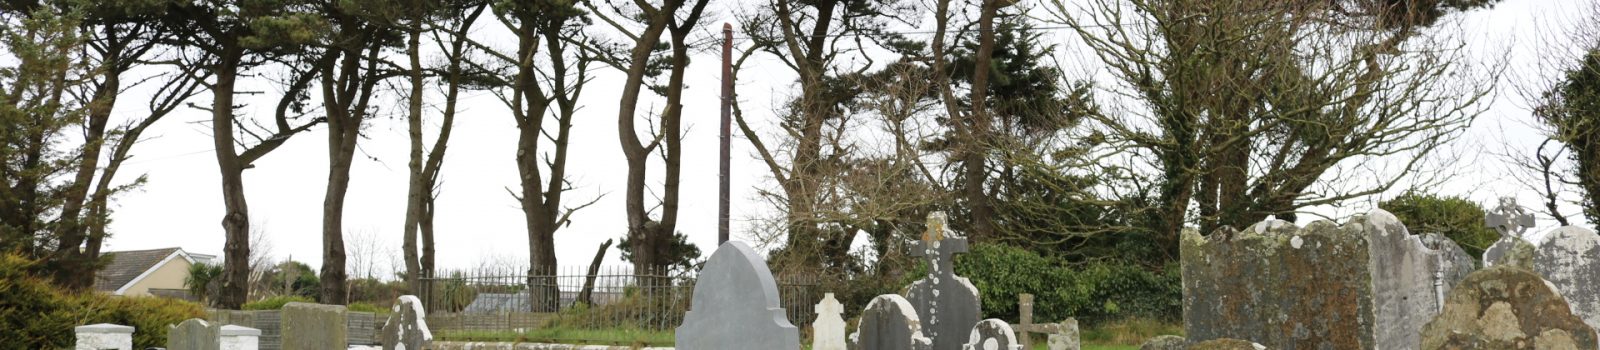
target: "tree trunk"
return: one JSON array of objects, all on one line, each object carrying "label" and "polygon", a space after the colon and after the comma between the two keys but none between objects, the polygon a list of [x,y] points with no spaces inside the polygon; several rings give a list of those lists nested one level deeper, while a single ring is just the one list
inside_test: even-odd
[{"label": "tree trunk", "polygon": [[998,0],[984,0],[979,21],[980,43],[976,57],[971,89],[972,111],[970,115],[963,147],[964,193],[967,199],[973,226],[970,235],[975,241],[979,241],[993,238],[993,212],[987,192],[984,187],[987,177],[986,163],[989,146],[990,116],[986,106],[993,54],[995,47],[994,18],[998,8]]},{"label": "tree trunk", "polygon": [[[58,231],[59,243],[53,261],[61,265],[54,269],[56,283],[70,290],[81,291],[92,287],[95,274],[93,256],[87,254],[82,248],[86,233],[82,212],[93,180],[98,170],[101,151],[104,146],[106,128],[120,89],[120,70],[112,69],[106,73],[105,81],[97,87],[88,112],[88,124],[85,128],[86,139],[78,164],[77,172],[66,192]],[[108,66],[115,67],[120,59],[116,53],[108,53],[104,59]]]},{"label": "tree trunk", "polygon": [[423,89],[424,85],[422,68],[420,60],[420,29],[413,29],[408,32],[407,54],[411,69],[409,73],[411,88],[409,99],[408,132],[410,150],[408,166],[407,206],[404,219],[402,251],[405,262],[405,283],[413,290],[421,290],[418,281],[420,273],[417,242],[417,233],[422,214],[423,192],[432,190],[425,188],[422,130]]},{"label": "tree trunk", "polygon": [[247,298],[249,278],[249,220],[242,176],[245,167],[234,147],[233,113],[235,78],[244,52],[237,42],[224,40],[219,43],[221,47],[219,62],[215,69],[216,81],[213,87],[212,124],[213,144],[220,171],[225,212],[222,223],[226,237],[222,291],[217,302],[219,308],[238,310]]},{"label": "tree trunk", "polygon": [[576,299],[576,303],[581,303],[587,305],[593,305],[592,298],[592,293],[597,276],[598,271],[605,255],[609,247],[613,244],[613,240],[609,239],[601,244],[593,258],[587,270],[585,281]]}]

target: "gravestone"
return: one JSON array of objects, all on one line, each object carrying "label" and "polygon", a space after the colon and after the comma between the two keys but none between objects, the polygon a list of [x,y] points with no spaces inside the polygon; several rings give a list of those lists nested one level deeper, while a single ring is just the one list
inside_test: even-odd
[{"label": "gravestone", "polygon": [[850,336],[851,350],[932,350],[932,340],[924,335],[921,321],[910,303],[903,297],[893,294],[885,294],[874,298],[867,306],[861,316],[855,333]]},{"label": "gravestone", "polygon": [[1594,232],[1582,227],[1569,226],[1558,229],[1546,235],[1534,252],[1534,270],[1551,283],[1570,305],[1573,312],[1583,319],[1592,327],[1600,329],[1600,237]]},{"label": "gravestone", "polygon": [[926,258],[928,263],[928,275],[916,281],[907,289],[905,297],[913,306],[924,323],[924,329],[928,337],[934,341],[934,350],[959,350],[972,326],[980,320],[980,301],[978,291],[967,278],[955,275],[953,264],[955,254],[968,251],[967,240],[948,230],[946,215],[942,212],[933,212],[928,216],[926,230],[920,242],[920,248],[912,252],[914,256]]},{"label": "gravestone", "polygon": [[135,330],[135,327],[105,323],[74,327],[75,339],[74,350],[132,350],[132,334]]},{"label": "gravestone", "polygon": [[281,314],[281,350],[320,350],[348,348],[347,310],[345,306],[295,302],[284,305]]},{"label": "gravestone", "polygon": [[726,242],[706,261],[693,290],[691,309],[685,314],[683,323],[675,331],[677,348],[686,350],[757,349],[798,349],[800,345],[798,329],[789,322],[780,303],[776,282],[763,259],[742,242]]},{"label": "gravestone", "polygon": [[1183,350],[1186,346],[1186,340],[1182,337],[1174,335],[1162,335],[1149,339],[1140,346],[1139,350]]},{"label": "gravestone", "polygon": [[1322,220],[1301,228],[1285,221],[1267,220],[1239,232],[1226,227],[1206,237],[1192,230],[1184,231],[1180,248],[1183,291],[1183,316],[1187,340],[1197,342],[1225,338],[1249,340],[1273,349],[1294,350],[1334,348],[1345,349],[1374,349],[1373,312],[1366,227],[1370,227],[1368,216],[1358,216],[1342,227]]},{"label": "gravestone", "polygon": [[1376,314],[1374,325],[1376,349],[1409,349],[1418,346],[1421,328],[1438,313],[1450,288],[1473,271],[1473,260],[1451,241],[1441,236],[1425,237],[1411,235],[1404,225],[1393,215],[1383,210],[1376,210],[1366,215],[1364,222],[1370,246],[1370,261],[1373,307]]},{"label": "gravestone", "polygon": [[[1245,340],[1226,338],[1215,339],[1197,343],[1187,347],[1188,350],[1264,350],[1269,348],[1263,345]],[[1332,346],[1327,349],[1333,349]]]},{"label": "gravestone", "polygon": [[169,328],[166,346],[167,350],[221,350],[219,326],[213,325],[201,319],[189,319]]},{"label": "gravestone", "polygon": [[234,325],[222,325],[219,332],[220,338],[220,346],[222,350],[260,350],[259,336],[263,333],[258,329]]},{"label": "gravestone", "polygon": [[388,319],[382,328],[381,341],[384,350],[420,350],[431,344],[433,337],[425,321],[426,317],[422,302],[416,297],[411,295],[405,295],[398,298]]},{"label": "gravestone", "polygon": [[[1500,234],[1501,238],[1484,251],[1482,258],[1484,267],[1505,264],[1504,260],[1517,248],[1522,244],[1528,244],[1523,238],[1527,230],[1535,226],[1535,218],[1523,208],[1517,205],[1514,199],[1509,197],[1502,197],[1497,207],[1485,215],[1485,224]],[[1516,260],[1513,264],[1531,263],[1531,261]]]},{"label": "gravestone", "polygon": [[976,323],[970,332],[966,343],[963,347],[964,350],[1022,350],[1023,346],[1014,336],[1014,330],[1004,321],[997,319],[987,319]]},{"label": "gravestone", "polygon": [[846,350],[846,336],[845,332],[846,324],[842,317],[843,307],[835,298],[833,293],[825,293],[825,297],[815,307],[817,317],[813,324],[813,341],[812,350]]},{"label": "gravestone", "polygon": [[1070,318],[1059,323],[1049,324],[1033,324],[1033,317],[1034,295],[1022,292],[1018,295],[1019,317],[1019,324],[1011,326],[1017,333],[1020,344],[1032,345],[1031,333],[1038,333],[1047,334],[1047,350],[1076,350],[1080,349],[1077,323],[1075,319]]},{"label": "gravestone", "polygon": [[1493,266],[1473,273],[1451,291],[1443,311],[1425,326],[1421,338],[1421,349],[1596,349],[1597,337],[1595,330],[1573,313],[1564,299],[1534,272],[1514,266]]}]

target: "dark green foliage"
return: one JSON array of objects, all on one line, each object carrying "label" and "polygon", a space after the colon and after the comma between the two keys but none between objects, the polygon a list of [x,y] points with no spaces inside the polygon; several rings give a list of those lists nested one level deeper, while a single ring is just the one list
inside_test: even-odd
[{"label": "dark green foliage", "polygon": [[220,265],[202,264],[197,263],[191,265],[185,278],[184,285],[191,295],[204,302],[215,299],[214,293],[218,291],[221,281],[222,268]]},{"label": "dark green foliage", "polygon": [[1400,196],[1380,203],[1379,207],[1395,215],[1413,234],[1440,233],[1454,241],[1476,260],[1480,258],[1484,250],[1499,239],[1499,234],[1484,224],[1485,210],[1476,203],[1460,197],[1443,197],[1435,195],[1409,192]]},{"label": "dark green foliage", "polygon": [[[697,246],[688,242],[686,237],[681,231],[674,234],[667,251],[667,255],[662,259],[671,263],[671,267],[678,271],[689,271],[695,269],[696,261],[700,259],[702,253]],[[623,261],[629,262],[633,262],[633,248],[630,238],[626,234],[617,246],[621,251]]]},{"label": "dark green foliage", "polygon": [[[1070,317],[1089,325],[1130,318],[1140,318],[1167,321],[1180,320],[1182,312],[1182,295],[1181,274],[1175,265],[1155,272],[1135,265],[1104,261],[1082,264],[1070,264],[1044,257],[1023,248],[994,244],[975,244],[969,253],[957,256],[955,267],[958,274],[968,278],[981,292],[983,317],[1016,321],[1018,317],[1017,294],[1028,293],[1035,295],[1034,322],[1054,322]],[[908,274],[913,280],[922,273]]]},{"label": "dark green foliage", "polygon": [[288,303],[293,302],[312,303],[316,302],[309,297],[303,296],[275,296],[256,301],[243,304],[240,309],[247,310],[278,310]]},{"label": "dark green foliage", "polygon": [[200,305],[180,300],[145,297],[118,297],[95,293],[75,294],[57,289],[45,280],[34,276],[40,265],[35,261],[9,254],[0,255],[0,301],[0,345],[6,348],[25,349],[46,349],[71,348],[73,340],[73,327],[86,324],[111,323],[136,327],[133,346],[138,349],[165,346],[166,326],[190,318],[204,317],[204,310]]},{"label": "dark green foliage", "polygon": [[1579,65],[1566,72],[1566,80],[1557,83],[1546,95],[1546,103],[1535,110],[1535,116],[1544,124],[1551,127],[1553,133],[1551,137],[1565,145],[1574,164],[1573,179],[1584,192],[1582,202],[1584,215],[1592,222],[1600,222],[1600,50],[1594,50],[1587,53]]}]

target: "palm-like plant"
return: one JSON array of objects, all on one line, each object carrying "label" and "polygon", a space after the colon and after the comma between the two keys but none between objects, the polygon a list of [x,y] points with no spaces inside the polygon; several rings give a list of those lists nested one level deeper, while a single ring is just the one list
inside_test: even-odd
[{"label": "palm-like plant", "polygon": [[198,299],[201,303],[209,305],[211,300],[210,295],[213,290],[214,282],[218,282],[217,277],[221,276],[222,272],[222,267],[217,265],[205,264],[197,264],[190,265],[190,267],[184,281],[184,285],[191,295]]}]

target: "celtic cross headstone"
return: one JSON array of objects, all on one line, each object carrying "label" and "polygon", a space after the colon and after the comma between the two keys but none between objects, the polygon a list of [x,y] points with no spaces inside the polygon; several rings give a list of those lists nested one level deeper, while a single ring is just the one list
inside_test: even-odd
[{"label": "celtic cross headstone", "polygon": [[924,323],[928,338],[933,340],[934,350],[960,350],[970,330],[980,319],[980,301],[978,291],[966,278],[957,276],[954,271],[954,258],[956,254],[968,252],[967,240],[956,233],[948,230],[947,216],[942,212],[934,212],[928,216],[926,230],[913,255],[927,259],[928,275],[913,283],[907,291],[906,299],[910,302]]},{"label": "celtic cross headstone", "polygon": [[1483,252],[1482,260],[1485,267],[1507,263],[1503,261],[1519,244],[1527,245],[1528,243],[1522,238],[1524,233],[1535,225],[1534,215],[1527,213],[1525,209],[1516,204],[1515,199],[1508,197],[1502,197],[1498,206],[1485,216],[1485,224],[1494,229],[1501,235],[1501,239],[1496,242]]}]

